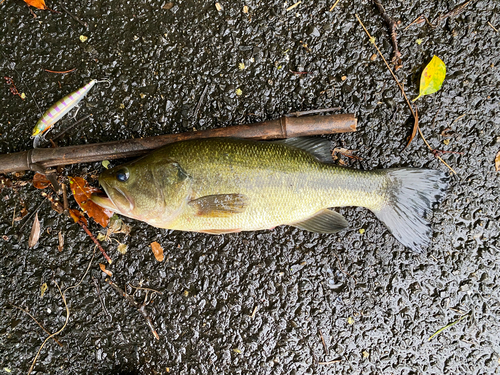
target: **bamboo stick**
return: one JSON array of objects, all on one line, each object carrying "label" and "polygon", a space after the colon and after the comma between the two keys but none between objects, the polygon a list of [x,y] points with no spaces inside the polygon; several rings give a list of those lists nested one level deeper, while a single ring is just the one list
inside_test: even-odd
[{"label": "bamboo stick", "polygon": [[27,170],[39,170],[54,166],[91,162],[139,156],[167,144],[183,140],[213,137],[231,137],[263,140],[348,132],[356,131],[357,120],[353,114],[337,114],[337,115],[293,117],[282,117],[278,119],[260,123],[199,131],[109,142],[103,143],[72,146],[56,148],[39,148],[16,153],[0,155],[0,173],[6,173]]}]

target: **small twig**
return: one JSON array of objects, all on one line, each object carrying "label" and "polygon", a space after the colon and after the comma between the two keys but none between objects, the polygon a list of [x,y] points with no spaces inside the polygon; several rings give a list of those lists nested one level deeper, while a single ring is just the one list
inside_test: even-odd
[{"label": "small twig", "polygon": [[12,219],[12,223],[11,225],[13,228],[15,221],[15,217],[17,206],[17,200],[15,203]]},{"label": "small twig", "polygon": [[452,151],[448,151],[435,149],[431,152],[437,157],[438,155],[445,154],[457,154],[464,155],[464,153],[462,152]]},{"label": "small twig", "polygon": [[339,358],[338,360],[334,360],[326,362],[318,362],[318,365],[329,365],[337,363],[340,363],[341,361]]},{"label": "small twig", "polygon": [[199,110],[203,101],[205,95],[208,90],[209,85],[207,84],[204,89],[199,99],[196,107],[194,113],[193,117],[196,118]]},{"label": "small twig", "polygon": [[325,341],[321,330],[319,328],[318,331],[320,335],[324,349],[326,357],[327,356],[329,356],[329,351],[328,349]]},{"label": "small twig", "polygon": [[[13,69],[17,74],[22,84],[26,87],[30,94],[33,100],[39,111],[40,115],[44,112],[38,104],[33,93],[29,87],[29,86],[24,83],[22,76],[14,67]],[[33,13],[31,10],[31,9],[29,10]]]},{"label": "small twig", "polygon": [[250,319],[254,319],[258,309],[258,305],[257,304],[254,308],[252,313],[250,317],[252,318]]},{"label": "small twig", "polygon": [[443,15],[438,16],[434,22],[434,26],[432,27],[437,27],[440,23],[442,21],[450,17],[454,17],[458,15],[463,12],[465,8],[472,0],[469,0],[457,6],[449,12]]},{"label": "small twig", "polygon": [[489,22],[487,22],[490,27],[496,32],[498,33],[499,31]]},{"label": "small twig", "polygon": [[82,25],[83,26],[87,28],[88,27],[87,23],[82,21],[78,18],[72,14],[63,6],[62,1],[63,0],[60,0],[59,3],[59,4],[65,13],[66,13],[76,21]]},{"label": "small twig", "polygon": [[289,11],[295,8],[303,2],[301,1],[299,1],[294,4],[290,6],[285,10],[288,11]]},{"label": "small twig", "polygon": [[94,284],[96,288],[97,295],[99,299],[104,312],[112,319],[112,315],[109,312],[106,307],[102,296],[100,292],[100,289],[98,284],[98,280],[94,277],[92,277]]},{"label": "small twig", "polygon": [[[11,303],[9,304],[25,313],[33,319],[40,327],[43,331],[49,335],[51,335],[51,333],[39,322],[37,320],[27,309],[24,309]],[[54,341],[59,345],[62,347],[63,347],[63,345],[57,338],[53,337]]]},{"label": "small twig", "polygon": [[[386,65],[394,79],[401,91],[410,109],[415,120],[413,132],[415,132],[415,128],[416,128],[427,146],[432,153],[433,149],[424,137],[422,132],[418,124],[418,115],[411,104],[405,92],[403,87],[397,78],[383,55],[378,47],[375,43],[375,38],[370,35],[370,34],[356,13],[356,17],[364,30],[369,37],[370,41],[374,46]],[[437,156],[437,157],[444,165],[448,167],[450,171],[456,175],[457,174],[441,157]],[[411,137],[410,140],[405,148],[407,148],[412,139]]]},{"label": "small twig", "polygon": [[55,71],[46,69],[42,69],[45,71],[50,73],[61,74],[65,74],[70,73],[76,71],[77,68],[73,68],[73,69],[65,71]]},{"label": "small twig", "polygon": [[311,72],[297,71],[295,71],[289,70],[290,73],[298,75],[311,74]]},{"label": "small twig", "polygon": [[443,15],[439,15],[434,21],[434,24],[430,22],[426,16],[425,15],[421,15],[418,17],[407,26],[404,30],[406,30],[410,27],[415,24],[419,24],[424,22],[428,24],[433,29],[437,27],[441,22],[447,18],[452,17],[454,17],[462,13],[465,8],[472,0],[470,0],[463,3],[461,4],[456,7],[449,12]]},{"label": "small twig", "polygon": [[84,222],[81,221],[83,220],[78,220],[77,222],[84,230],[87,234],[97,246],[103,255],[106,260],[107,260],[110,265],[112,262],[111,258],[110,258],[102,247],[98,240],[95,237],[90,231]]},{"label": "small twig", "polygon": [[111,279],[106,279],[109,285],[110,285],[118,292],[134,307],[138,310],[145,319],[151,331],[156,339],[159,340],[159,336],[153,324],[152,320],[147,313],[145,309],[145,305],[144,304],[140,305],[139,303],[135,301],[133,297],[127,293],[115,283],[110,280]]},{"label": "small twig", "polygon": [[68,203],[67,192],[67,188],[65,184],[66,183],[62,183],[61,185],[62,189],[63,201],[63,208],[65,213],[67,214],[68,212],[68,207],[69,207]]},{"label": "small twig", "polygon": [[38,211],[42,205],[45,201],[47,197],[45,197],[43,201],[39,204],[33,212],[28,216],[27,217],[24,222],[20,227],[18,231],[18,235],[20,235],[22,230],[26,224],[26,223],[30,222],[30,220]]},{"label": "small twig", "polygon": [[53,136],[52,141],[57,139],[59,138],[67,132],[84,121],[93,116],[94,115],[90,114],[86,116],[77,121],[70,125],[64,130],[60,133],[54,137]]},{"label": "small twig", "polygon": [[151,288],[144,287],[140,287],[132,285],[130,283],[126,284],[131,288],[139,290],[143,290],[150,291],[156,293],[163,294],[162,292]]},{"label": "small twig", "polygon": [[90,268],[95,256],[95,250],[84,274],[78,283],[72,286],[68,287],[64,290],[64,294],[69,290],[77,287],[80,285],[86,276]]},{"label": "small twig", "polygon": [[321,113],[337,111],[341,110],[343,108],[337,107],[332,108],[320,109],[304,111],[293,112],[286,115],[284,116],[289,117],[298,117],[311,114],[317,113]]},{"label": "small twig", "polygon": [[340,0],[336,0],[336,1],[333,5],[329,10],[329,12],[332,12],[335,7],[336,7]]},{"label": "small twig", "polygon": [[48,340],[62,332],[65,328],[69,320],[70,312],[69,308],[68,307],[64,293],[61,290],[57,282],[54,280],[53,282],[55,283],[58,289],[64,304],[66,311],[66,319],[64,325],[56,332],[48,336],[44,341],[40,347],[36,355],[28,372],[28,375],[31,373],[38,358],[42,349]]},{"label": "small twig", "polygon": [[376,0],[373,0],[373,2],[379,11],[382,17],[388,26],[392,44],[393,48],[393,53],[392,62],[395,67],[395,71],[402,67],[401,53],[398,48],[397,35],[396,31],[397,27],[396,22],[387,14],[384,8],[380,2]]},{"label": "small twig", "polygon": [[470,315],[470,313],[463,315],[457,320],[441,328],[428,338],[428,342],[429,341],[437,335],[439,334],[446,329],[449,328],[458,323],[464,318]]}]

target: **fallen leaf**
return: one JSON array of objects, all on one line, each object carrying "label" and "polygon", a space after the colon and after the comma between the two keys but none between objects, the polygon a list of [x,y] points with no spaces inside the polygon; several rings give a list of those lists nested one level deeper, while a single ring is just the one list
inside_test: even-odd
[{"label": "fallen leaf", "polygon": [[112,211],[105,209],[91,201],[90,197],[92,193],[101,192],[99,189],[90,186],[83,178],[79,177],[69,177],[70,184],[71,190],[75,199],[80,207],[88,216],[92,218],[103,227],[107,226],[109,222],[109,218],[113,215]]},{"label": "fallen leaf", "polygon": [[497,172],[499,172],[500,170],[500,151],[499,151],[496,156],[495,161],[495,167]]},{"label": "fallen leaf", "polygon": [[165,6],[164,4],[162,8],[166,10],[168,10],[172,8],[173,8],[174,4],[173,2],[169,2],[165,4]]},{"label": "fallen leaf", "polygon": [[43,10],[48,9],[46,5],[45,4],[44,0],[23,0],[29,5]]},{"label": "fallen leaf", "polygon": [[50,185],[50,181],[43,175],[39,173],[35,173],[34,177],[33,178],[33,186],[37,189],[44,189]]},{"label": "fallen leaf", "polygon": [[34,247],[37,243],[39,239],[40,235],[40,223],[38,217],[38,212],[37,214],[36,212],[35,217],[31,231],[29,238],[28,244],[30,248]]},{"label": "fallen leaf", "polygon": [[131,229],[129,225],[125,224],[121,218],[115,214],[110,218],[107,234],[108,237],[113,234],[120,233],[126,234],[126,235],[130,234]]},{"label": "fallen leaf", "polygon": [[338,158],[336,155],[337,153],[352,159],[359,160],[363,160],[363,159],[353,154],[358,150],[348,150],[344,148],[334,148],[334,149],[332,152],[332,158],[335,160],[339,159]]},{"label": "fallen leaf", "polygon": [[355,321],[353,317],[348,317],[347,322],[349,325],[355,324],[354,323]]},{"label": "fallen leaf", "polygon": [[159,243],[155,241],[156,242],[154,242],[150,244],[154,255],[156,259],[156,260],[160,262],[164,260],[164,258],[163,249]]},{"label": "fallen leaf", "polygon": [[63,250],[64,242],[64,238],[61,231],[59,231],[58,236],[59,244],[58,246],[58,250],[61,252]]},{"label": "fallen leaf", "polygon": [[436,56],[434,56],[427,66],[424,69],[421,76],[420,83],[419,95],[413,100],[413,102],[422,96],[431,94],[437,92],[441,87],[444,81],[446,74],[446,65],[441,59]]},{"label": "fallen leaf", "polygon": [[88,223],[81,211],[74,209],[69,209],[69,213],[75,222],[75,223],[82,222],[83,224],[88,225]]},{"label": "fallen leaf", "polygon": [[106,268],[105,264],[103,264],[99,263],[99,264],[101,271],[108,275],[108,276],[112,277],[112,272],[108,270],[106,270]]},{"label": "fallen leaf", "polygon": [[41,298],[43,298],[44,294],[48,288],[48,287],[47,283],[44,283],[41,287]]},{"label": "fallen leaf", "polygon": [[121,254],[125,254],[126,253],[128,249],[128,245],[121,243],[120,243],[117,248],[117,249]]}]

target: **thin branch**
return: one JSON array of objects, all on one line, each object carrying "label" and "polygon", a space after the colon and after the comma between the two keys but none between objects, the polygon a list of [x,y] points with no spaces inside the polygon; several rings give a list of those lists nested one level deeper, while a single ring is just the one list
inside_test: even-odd
[{"label": "thin branch", "polygon": [[31,373],[38,358],[42,349],[48,340],[62,332],[65,328],[69,320],[70,312],[69,308],[68,307],[64,293],[61,290],[57,282],[54,280],[53,282],[55,283],[58,289],[64,304],[66,311],[66,319],[64,325],[56,332],[48,336],[44,341],[40,347],[36,355],[28,372],[28,375]]},{"label": "thin branch", "polygon": [[[51,335],[51,333],[39,322],[38,321],[29,311],[11,303],[9,304],[25,313],[33,319],[40,327],[43,331],[49,335]],[[57,338],[53,337],[54,341],[59,345],[62,347],[63,347],[63,345]]]},{"label": "thin branch", "polygon": [[[425,138],[418,124],[418,116],[415,112],[405,92],[403,87],[397,78],[383,55],[378,47],[375,43],[375,38],[370,35],[370,34],[362,22],[356,13],[356,17],[364,30],[368,36],[371,42],[374,46],[386,65],[394,79],[401,91],[410,109],[415,121],[414,129],[416,128],[427,146],[432,153],[433,149],[429,144]],[[457,174],[441,157],[437,156],[437,157],[452,173]],[[405,148],[407,148],[412,139],[410,141]]]}]

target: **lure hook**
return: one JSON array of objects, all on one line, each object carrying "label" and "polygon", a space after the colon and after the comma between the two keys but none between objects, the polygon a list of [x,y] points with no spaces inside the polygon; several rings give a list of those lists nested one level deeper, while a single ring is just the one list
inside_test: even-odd
[{"label": "lure hook", "polygon": [[109,79],[103,79],[101,80],[95,80],[95,83],[102,83],[104,82],[108,84],[107,87],[109,88],[111,85],[111,83]]}]

